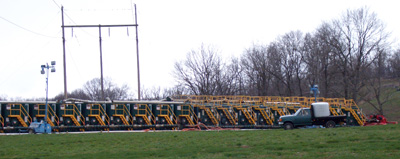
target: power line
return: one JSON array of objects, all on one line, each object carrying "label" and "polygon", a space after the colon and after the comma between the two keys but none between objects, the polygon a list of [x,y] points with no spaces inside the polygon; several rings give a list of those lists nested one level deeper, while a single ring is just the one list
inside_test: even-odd
[{"label": "power line", "polygon": [[6,19],[6,18],[0,16],[0,18],[18,27],[24,30],[32,33],[38,35],[50,38],[58,38],[60,37],[55,37],[42,34],[28,29],[17,24],[11,21]]},{"label": "power line", "polygon": [[[68,14],[64,12],[64,13],[66,16],[72,23],[77,24]],[[56,6],[60,9],[61,9],[61,6],[54,0],[52,0]],[[82,29],[83,31],[84,32],[89,35],[93,37],[95,37],[95,36]]]},{"label": "power line", "polygon": [[57,7],[61,9],[61,7],[57,4],[58,3],[54,1],[56,0],[52,0]]}]

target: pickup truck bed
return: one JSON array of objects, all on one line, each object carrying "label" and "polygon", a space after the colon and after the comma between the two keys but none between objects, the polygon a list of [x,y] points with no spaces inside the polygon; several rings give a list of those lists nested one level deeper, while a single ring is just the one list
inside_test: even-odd
[{"label": "pickup truck bed", "polygon": [[326,122],[331,121],[335,122],[335,124],[340,124],[338,123],[344,122],[347,116],[343,115],[344,116],[334,116],[318,117],[314,117],[313,120],[315,125],[324,125],[326,128],[328,123]]}]

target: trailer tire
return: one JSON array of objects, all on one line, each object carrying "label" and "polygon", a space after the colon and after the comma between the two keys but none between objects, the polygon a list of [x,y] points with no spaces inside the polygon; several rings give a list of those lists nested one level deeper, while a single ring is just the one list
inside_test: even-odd
[{"label": "trailer tire", "polygon": [[229,123],[227,119],[226,118],[222,118],[221,121],[222,124],[224,125],[228,125]]},{"label": "trailer tire", "polygon": [[333,128],[337,125],[336,124],[334,121],[330,120],[325,124],[326,129],[327,128]]},{"label": "trailer tire", "polygon": [[355,120],[351,118],[349,119],[348,120],[347,125],[355,126]]},{"label": "trailer tire", "polygon": [[185,119],[187,118],[181,118],[181,124],[184,125],[188,124],[187,120]]},{"label": "trailer tire", "polygon": [[289,122],[286,122],[284,125],[284,130],[290,130],[294,128],[293,124]]},{"label": "trailer tire", "polygon": [[144,125],[144,119],[140,118],[138,119],[138,123],[142,125],[143,123]]}]

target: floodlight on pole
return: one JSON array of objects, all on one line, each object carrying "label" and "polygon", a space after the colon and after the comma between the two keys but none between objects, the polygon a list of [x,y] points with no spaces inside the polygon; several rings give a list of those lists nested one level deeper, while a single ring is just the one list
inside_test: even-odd
[{"label": "floodlight on pole", "polygon": [[[50,66],[47,62],[46,65],[41,65],[41,74],[45,74],[46,72],[46,98],[45,111],[44,124],[45,122],[47,126],[48,107],[48,83],[49,73],[49,69],[51,69],[51,72],[55,72],[56,71],[55,68],[56,63],[55,61],[51,61],[51,65]],[[51,133],[51,132],[47,132],[50,133]],[[51,129],[49,130],[51,131]]]}]

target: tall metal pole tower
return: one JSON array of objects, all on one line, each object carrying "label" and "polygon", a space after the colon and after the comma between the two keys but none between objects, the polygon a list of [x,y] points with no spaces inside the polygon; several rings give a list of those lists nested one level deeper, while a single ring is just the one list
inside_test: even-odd
[{"label": "tall metal pole tower", "polygon": [[96,25],[64,25],[64,17],[63,6],[61,7],[62,15],[62,29],[63,49],[63,57],[64,77],[64,99],[67,99],[67,86],[66,67],[66,63],[65,42],[65,36],[64,29],[67,28],[98,28],[99,30],[99,38],[100,54],[100,58],[101,86],[102,100],[106,99],[105,98],[104,93],[103,72],[102,48],[102,43],[101,28],[104,27],[110,28],[113,27],[135,27],[136,29],[136,46],[137,62],[137,66],[138,86],[138,100],[140,100],[141,99],[140,94],[140,78],[139,57],[138,36],[138,27],[137,20],[136,3],[135,5],[135,24],[130,24],[110,25],[100,25],[102,24]]}]

